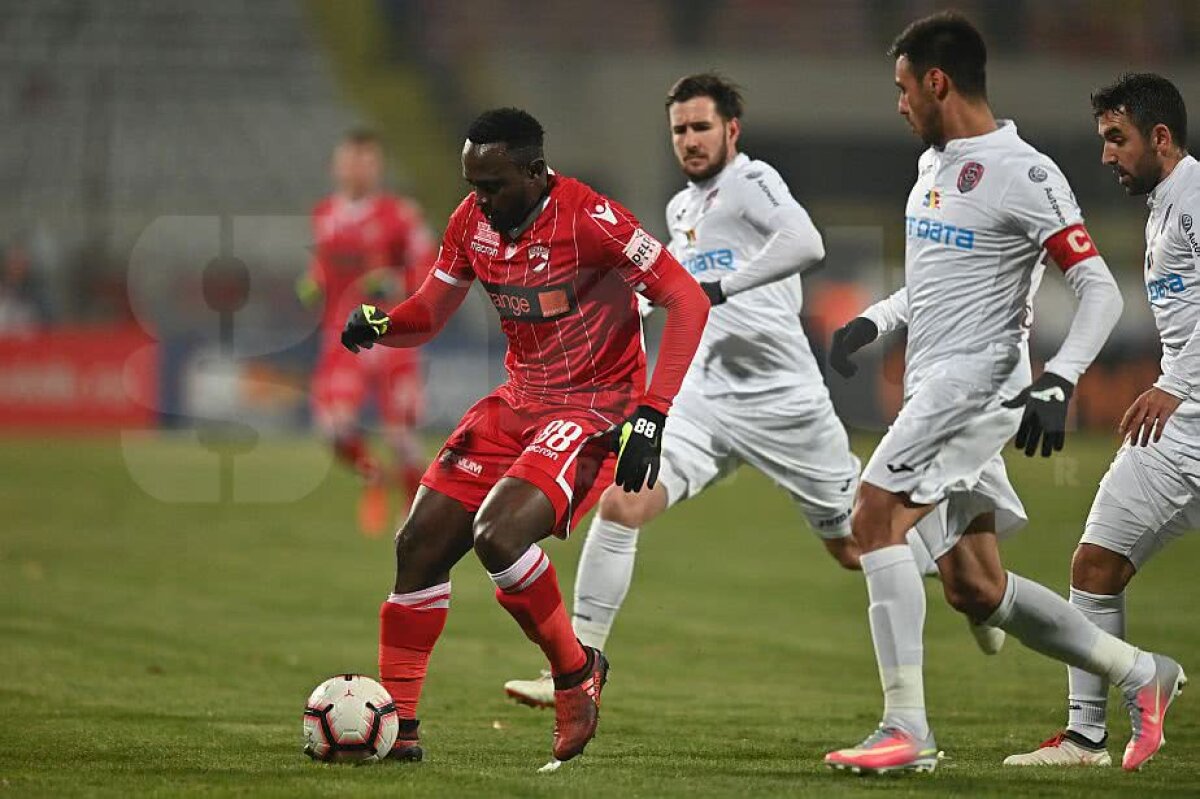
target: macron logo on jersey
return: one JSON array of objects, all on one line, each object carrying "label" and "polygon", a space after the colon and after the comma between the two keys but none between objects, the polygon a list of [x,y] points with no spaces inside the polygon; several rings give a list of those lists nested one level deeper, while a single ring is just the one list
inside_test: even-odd
[{"label": "macron logo on jersey", "polygon": [[970,250],[974,248],[975,233],[973,229],[964,228],[944,223],[940,221],[923,217],[906,216],[906,237],[911,238],[923,239],[965,250]]},{"label": "macron logo on jersey", "polygon": [[594,219],[606,222],[611,225],[617,225],[617,219],[610,205],[606,200],[596,204],[594,210],[589,211],[589,215]]}]

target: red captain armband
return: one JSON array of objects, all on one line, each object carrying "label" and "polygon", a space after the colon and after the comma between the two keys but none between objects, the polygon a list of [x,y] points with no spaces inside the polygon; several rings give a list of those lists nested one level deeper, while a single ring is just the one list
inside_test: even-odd
[{"label": "red captain armband", "polygon": [[1100,254],[1083,224],[1076,224],[1059,231],[1046,240],[1044,248],[1064,273],[1077,263]]}]

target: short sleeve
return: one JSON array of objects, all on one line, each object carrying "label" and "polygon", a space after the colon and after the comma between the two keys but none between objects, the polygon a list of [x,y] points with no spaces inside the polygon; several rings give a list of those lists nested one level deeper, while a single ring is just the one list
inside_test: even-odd
[{"label": "short sleeve", "polygon": [[642,228],[636,217],[617,203],[593,191],[581,204],[577,212],[575,223],[581,246],[580,268],[614,268],[634,291],[640,291],[656,282],[661,276],[663,259],[673,261],[663,244]]},{"label": "short sleeve", "polygon": [[1083,217],[1075,197],[1064,175],[1053,161],[1045,157],[1021,164],[1001,202],[1001,207],[1022,234],[1038,247],[1044,247],[1051,237],[1068,228],[1083,224]]},{"label": "short sleeve", "polygon": [[467,223],[473,206],[472,198],[468,195],[451,216],[431,271],[433,276],[453,286],[468,286],[476,277],[466,253],[467,239]]}]

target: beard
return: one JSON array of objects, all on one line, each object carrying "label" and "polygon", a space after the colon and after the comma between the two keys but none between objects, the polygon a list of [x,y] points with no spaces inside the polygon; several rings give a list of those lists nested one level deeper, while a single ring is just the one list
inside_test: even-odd
[{"label": "beard", "polygon": [[686,165],[682,165],[684,173],[689,179],[695,182],[703,182],[716,176],[724,167],[728,159],[728,145],[727,140],[723,139],[714,157],[703,167],[697,170],[690,170]]},{"label": "beard", "polygon": [[932,111],[924,118],[918,118],[914,115],[912,126],[915,133],[926,146],[943,147],[946,142],[944,130],[940,113]]},{"label": "beard", "polygon": [[1133,171],[1127,172],[1119,169],[1114,169],[1119,176],[1128,175],[1129,183],[1125,186],[1127,193],[1131,196],[1140,196],[1148,194],[1153,191],[1161,180],[1162,170],[1151,152],[1147,152],[1134,166]]}]

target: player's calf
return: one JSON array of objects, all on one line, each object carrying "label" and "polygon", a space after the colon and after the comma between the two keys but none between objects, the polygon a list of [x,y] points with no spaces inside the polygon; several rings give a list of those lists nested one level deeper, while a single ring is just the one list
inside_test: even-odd
[{"label": "player's calf", "polygon": [[1004,595],[1004,582],[984,575],[968,574],[942,571],[942,582],[944,595],[949,605],[975,623],[980,624],[989,618],[1000,604]]}]

